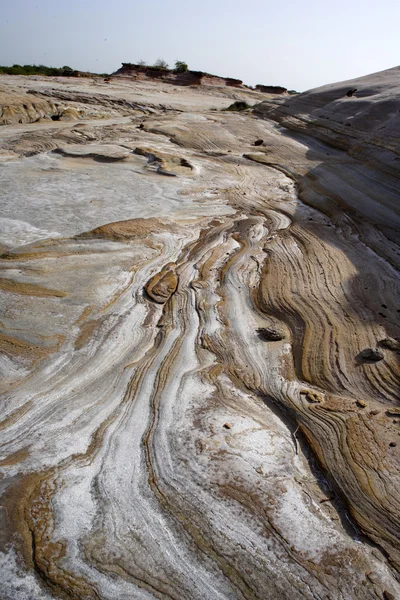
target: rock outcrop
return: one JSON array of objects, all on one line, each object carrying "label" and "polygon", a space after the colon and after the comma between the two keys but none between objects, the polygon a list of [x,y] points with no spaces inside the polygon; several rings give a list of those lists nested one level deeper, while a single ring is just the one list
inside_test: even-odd
[{"label": "rock outcrop", "polygon": [[269,86],[261,84],[256,84],[255,89],[263,93],[272,94],[285,94],[289,91],[285,88],[280,86]]},{"label": "rock outcrop", "polygon": [[182,73],[156,67],[138,65],[130,63],[122,63],[122,67],[113,74],[112,77],[126,77],[132,79],[141,81],[152,80],[159,80],[177,85],[188,86],[192,85],[223,86],[235,87],[242,88],[243,82],[237,79],[222,77],[199,71],[195,71],[189,70]]},{"label": "rock outcrop", "polygon": [[328,85],[313,89],[288,99],[283,103],[276,105],[267,101],[255,107],[256,114],[277,120],[282,125],[290,129],[312,135],[338,148],[345,149],[353,156],[382,169],[395,176],[399,176],[400,138],[400,66],[384,71],[347,81]]},{"label": "rock outcrop", "polygon": [[[0,309],[0,503],[0,597],[7,599],[137,600],[378,600],[400,598],[400,492],[399,321],[400,273],[398,178],[370,162],[315,139],[310,116],[303,120],[302,136],[277,126],[276,122],[250,113],[210,109],[258,92],[210,86],[169,88],[161,83],[115,78],[103,86],[76,79],[72,84],[48,83],[29,97],[85,105],[87,113],[110,110],[108,119],[57,124],[50,121],[0,128]],[[171,171],[176,177],[160,177],[160,171]]]}]

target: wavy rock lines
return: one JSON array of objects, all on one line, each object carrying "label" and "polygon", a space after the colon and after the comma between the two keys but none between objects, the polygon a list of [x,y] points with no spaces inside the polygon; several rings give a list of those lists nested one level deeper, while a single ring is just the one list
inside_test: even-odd
[{"label": "wavy rock lines", "polygon": [[[213,101],[204,88],[196,97],[197,113],[153,109],[122,121],[38,129],[38,137],[64,152],[25,157],[37,144],[35,131],[7,134],[8,163],[2,170],[3,178],[22,175],[15,189],[10,179],[5,205],[16,214],[7,216],[0,265],[2,403],[0,407],[1,581],[4,600],[63,598],[78,600],[210,600],[319,599],[342,600],[398,598],[399,527],[398,293],[397,252],[389,217],[381,206],[379,228],[360,213],[345,210],[347,193],[354,205],[360,196],[377,202],[383,178],[344,153],[282,132],[272,123],[246,115],[207,110]],[[164,177],[147,162],[152,159],[176,177]],[[254,153],[254,140],[264,140]]]}]

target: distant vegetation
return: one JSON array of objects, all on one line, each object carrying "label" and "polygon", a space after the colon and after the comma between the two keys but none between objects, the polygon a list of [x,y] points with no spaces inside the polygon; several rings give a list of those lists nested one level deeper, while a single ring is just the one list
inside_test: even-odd
[{"label": "distant vegetation", "polygon": [[137,66],[149,68],[150,70],[153,69],[164,71],[170,71],[178,73],[184,73],[189,70],[188,65],[186,62],[178,60],[175,61],[175,65],[173,69],[170,69],[168,64],[163,58],[158,58],[152,66],[148,66],[144,60],[137,61]]},{"label": "distant vegetation", "polygon": [[157,59],[153,66],[161,70],[168,70],[168,63],[164,60],[160,58],[158,59]]},{"label": "distant vegetation", "polygon": [[[75,70],[68,66],[66,66],[59,68],[42,65],[23,65],[15,64],[11,67],[5,66],[0,66],[0,73],[15,75],[33,75],[56,76],[68,76],[75,77],[81,75],[96,75],[92,73],[86,73],[81,71]],[[99,74],[102,76],[107,76],[107,74]]]},{"label": "distant vegetation", "polygon": [[176,60],[175,65],[175,71],[179,73],[183,73],[188,71],[188,64],[183,61]]}]

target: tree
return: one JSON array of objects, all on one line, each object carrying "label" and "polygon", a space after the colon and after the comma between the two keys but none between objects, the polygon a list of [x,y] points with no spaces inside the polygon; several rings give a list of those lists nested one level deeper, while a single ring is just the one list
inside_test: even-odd
[{"label": "tree", "polygon": [[188,64],[183,61],[176,60],[175,65],[175,71],[179,73],[183,73],[188,71]]},{"label": "tree", "polygon": [[168,63],[162,59],[161,58],[157,59],[153,66],[164,70],[168,70]]},{"label": "tree", "polygon": [[137,66],[142,66],[142,67],[146,66],[146,62],[145,61],[141,59],[142,60],[139,60],[137,64],[139,65]]}]

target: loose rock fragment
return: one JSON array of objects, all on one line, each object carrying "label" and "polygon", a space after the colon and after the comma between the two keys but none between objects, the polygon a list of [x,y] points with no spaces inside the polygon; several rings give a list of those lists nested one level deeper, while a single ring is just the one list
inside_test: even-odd
[{"label": "loose rock fragment", "polygon": [[359,357],[364,360],[375,362],[377,362],[381,360],[383,360],[384,356],[382,352],[378,349],[366,348],[360,352]]}]

